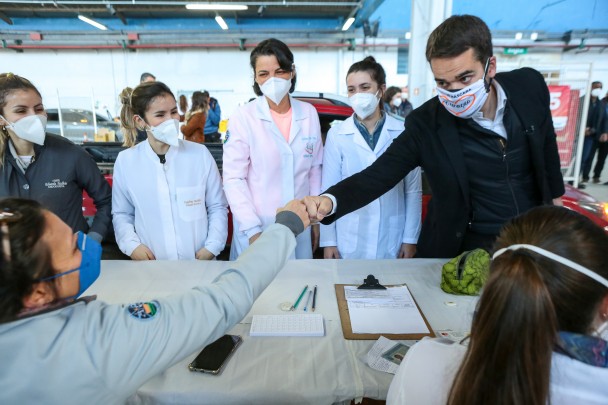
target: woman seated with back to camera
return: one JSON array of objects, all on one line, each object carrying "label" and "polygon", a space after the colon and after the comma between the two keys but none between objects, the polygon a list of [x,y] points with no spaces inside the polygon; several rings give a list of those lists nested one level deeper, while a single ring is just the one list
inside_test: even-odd
[{"label": "woman seated with back to camera", "polygon": [[36,201],[12,198],[0,200],[0,382],[1,402],[8,404],[29,403],[70,403],[113,404],[122,403],[147,380],[216,340],[245,316],[256,299],[284,265],[296,245],[296,237],[310,222],[302,201],[292,201],[278,211],[275,224],[269,226],[253,247],[242,254],[238,260],[212,282],[175,295],[143,303],[109,305],[89,297],[77,298],[99,277],[101,248],[100,244],[81,233],[74,235],[71,229],[55,215],[44,209]]},{"label": "woman seated with back to camera", "polygon": [[424,339],[409,350],[390,387],[387,400],[388,404],[580,404],[608,404],[608,254],[608,234],[585,217],[561,207],[538,207],[514,219],[503,228],[496,242],[490,275],[481,295],[473,321],[468,347],[443,339]]}]

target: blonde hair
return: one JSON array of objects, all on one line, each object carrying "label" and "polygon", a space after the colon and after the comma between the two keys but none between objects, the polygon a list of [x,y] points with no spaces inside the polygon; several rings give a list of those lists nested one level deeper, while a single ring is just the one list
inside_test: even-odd
[{"label": "blonde hair", "polygon": [[135,145],[137,138],[137,128],[134,117],[137,115],[143,119],[150,104],[155,98],[164,94],[168,94],[175,99],[175,97],[169,88],[162,82],[154,81],[156,82],[143,82],[133,89],[127,87],[121,92],[119,96],[122,106],[120,114],[121,124],[122,131],[124,135],[124,141],[123,145],[129,147]]},{"label": "blonde hair", "polygon": [[[31,90],[35,91],[41,99],[42,98],[40,93],[34,85],[27,79],[9,72],[9,73],[0,73],[0,114],[5,118],[4,108],[6,105],[6,99],[13,91],[18,90],[26,91]],[[9,137],[8,131],[3,125],[0,129],[0,167],[3,167],[4,163],[4,157]]]}]

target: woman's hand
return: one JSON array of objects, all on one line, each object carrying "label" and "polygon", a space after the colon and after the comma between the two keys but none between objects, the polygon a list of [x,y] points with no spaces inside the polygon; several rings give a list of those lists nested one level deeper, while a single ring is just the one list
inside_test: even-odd
[{"label": "woman's hand", "polygon": [[341,257],[338,250],[336,246],[329,246],[324,248],[324,259],[341,259]]},{"label": "woman's hand", "polygon": [[153,253],[148,247],[143,244],[140,244],[132,253],[130,257],[131,257],[132,260],[156,260],[156,259]]},{"label": "woman's hand", "polygon": [[203,247],[204,248],[202,248],[196,252],[195,257],[198,260],[211,260],[215,258],[215,255]]},{"label": "woman's hand", "polygon": [[399,259],[410,258],[411,258],[415,255],[416,251],[416,246],[415,244],[411,244],[403,243],[401,246],[398,256]]}]

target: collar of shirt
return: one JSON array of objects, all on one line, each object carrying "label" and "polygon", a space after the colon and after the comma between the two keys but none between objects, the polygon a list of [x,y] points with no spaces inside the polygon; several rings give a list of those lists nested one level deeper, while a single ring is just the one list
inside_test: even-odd
[{"label": "collar of shirt", "polygon": [[372,151],[374,150],[379,138],[384,124],[386,119],[386,115],[384,111],[381,110],[381,118],[377,122],[371,135],[365,126],[358,118],[355,113],[353,116],[353,120],[357,128]]},{"label": "collar of shirt", "polygon": [[499,135],[504,139],[508,139],[507,132],[503,120],[507,99],[506,94],[500,85],[495,79],[492,83],[497,95],[497,106],[494,120],[483,117],[483,112],[479,111],[472,116],[472,119],[485,129],[492,131]]}]

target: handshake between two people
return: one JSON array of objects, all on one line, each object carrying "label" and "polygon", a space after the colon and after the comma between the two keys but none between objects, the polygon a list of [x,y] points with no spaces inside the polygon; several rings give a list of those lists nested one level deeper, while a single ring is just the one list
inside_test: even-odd
[{"label": "handshake between two people", "polygon": [[333,203],[331,199],[325,196],[307,196],[300,200],[293,200],[286,204],[284,207],[277,209],[277,213],[284,211],[290,211],[296,214],[302,221],[305,228],[311,225],[317,224],[325,218],[333,209]]}]

